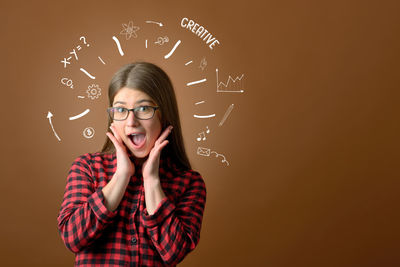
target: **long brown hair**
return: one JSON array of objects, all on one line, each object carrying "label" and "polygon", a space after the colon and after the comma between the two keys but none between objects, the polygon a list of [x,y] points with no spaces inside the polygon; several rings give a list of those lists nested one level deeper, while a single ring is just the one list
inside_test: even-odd
[{"label": "long brown hair", "polygon": [[[167,74],[160,68],[152,63],[144,62],[135,62],[124,66],[115,73],[110,82],[108,91],[109,105],[112,106],[115,96],[121,89],[125,87],[142,91],[152,98],[160,108],[162,129],[164,130],[167,126],[172,125],[173,129],[168,138],[169,144],[163,149],[162,154],[169,156],[178,167],[186,169],[192,169],[184,147],[179,115],[175,93],[171,82]],[[109,138],[107,138],[102,148],[102,152],[107,153],[111,153],[115,151],[115,147]],[[112,122],[110,117],[107,128],[110,132],[109,128]]]}]

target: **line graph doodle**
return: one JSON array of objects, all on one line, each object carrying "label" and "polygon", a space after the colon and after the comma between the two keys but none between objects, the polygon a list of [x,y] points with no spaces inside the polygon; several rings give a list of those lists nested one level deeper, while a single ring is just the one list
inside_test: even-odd
[{"label": "line graph doodle", "polygon": [[231,104],[226,111],[222,119],[219,124],[219,126],[222,126],[226,120],[227,118],[230,114],[234,106],[234,104]]},{"label": "line graph doodle", "polygon": [[[217,92],[221,92],[228,93],[226,92],[233,93],[242,93],[245,91],[241,89],[239,90],[220,89],[221,86],[223,86],[226,88],[228,88],[230,82],[234,84],[239,81],[241,81],[244,76],[244,74],[243,73],[240,77],[238,76],[234,79],[229,75],[228,79],[226,83],[222,82],[219,81],[219,71],[217,67],[216,70],[217,88]],[[241,83],[238,85],[241,86]]]},{"label": "line graph doodle", "polygon": [[124,56],[124,52],[123,52],[119,41],[117,37],[113,36],[112,38],[115,42],[119,51],[120,55],[123,56]]},{"label": "line graph doodle", "polygon": [[81,71],[86,74],[89,78],[93,79],[97,79],[95,78],[97,77],[93,76],[84,69],[82,68],[80,68]]},{"label": "line graph doodle", "polygon": [[85,111],[75,116],[71,117],[69,117],[69,120],[75,120],[80,118],[84,116],[90,112],[90,109],[86,109]]},{"label": "line graph doodle", "polygon": [[206,81],[208,80],[205,78],[200,80],[187,83],[187,86],[189,86],[205,82]]},{"label": "line graph doodle", "polygon": [[163,57],[166,59],[167,59],[175,52],[176,48],[180,45],[181,41],[182,40],[178,40],[172,49],[168,54]]}]

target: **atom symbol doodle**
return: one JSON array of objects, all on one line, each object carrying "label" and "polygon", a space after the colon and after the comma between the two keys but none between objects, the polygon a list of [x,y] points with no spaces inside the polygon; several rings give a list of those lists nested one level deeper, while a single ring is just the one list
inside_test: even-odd
[{"label": "atom symbol doodle", "polygon": [[135,38],[137,38],[136,30],[137,31],[141,28],[137,26],[133,26],[133,21],[129,21],[128,25],[124,23],[122,25],[124,29],[119,33],[126,36],[126,40],[128,40],[133,36]]}]

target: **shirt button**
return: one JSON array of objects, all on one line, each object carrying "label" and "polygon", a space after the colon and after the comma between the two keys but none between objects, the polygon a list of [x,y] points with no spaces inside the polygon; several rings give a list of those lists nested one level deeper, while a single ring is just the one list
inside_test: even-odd
[{"label": "shirt button", "polygon": [[136,244],[137,242],[137,240],[134,236],[131,241],[132,244]]}]

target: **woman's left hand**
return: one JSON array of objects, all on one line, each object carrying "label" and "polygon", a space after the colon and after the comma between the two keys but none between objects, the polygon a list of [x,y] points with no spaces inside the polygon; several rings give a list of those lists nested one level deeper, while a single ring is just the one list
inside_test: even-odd
[{"label": "woman's left hand", "polygon": [[144,180],[149,179],[159,179],[159,164],[161,152],[164,147],[170,142],[166,139],[171,132],[173,127],[169,125],[163,132],[156,141],[152,149],[149,154],[148,159],[144,162],[142,171],[143,177]]}]

